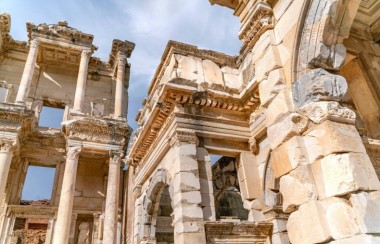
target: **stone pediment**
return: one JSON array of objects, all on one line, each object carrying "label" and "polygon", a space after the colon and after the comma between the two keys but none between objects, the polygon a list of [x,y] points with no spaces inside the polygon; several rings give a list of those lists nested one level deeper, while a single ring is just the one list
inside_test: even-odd
[{"label": "stone pediment", "polygon": [[86,117],[77,115],[74,119],[67,121],[62,124],[63,127],[62,130],[66,137],[71,140],[80,141],[84,141],[96,143],[115,145],[119,145],[123,148],[126,147],[128,140],[132,130],[127,124],[124,120],[105,119],[101,119],[90,116]]},{"label": "stone pediment", "polygon": [[89,47],[93,49],[98,49],[92,45],[93,40],[94,36],[90,34],[84,33],[74,28],[70,27],[66,21],[59,21],[58,24],[47,24],[43,23],[43,24],[36,25],[27,21],[26,25],[28,34],[29,41],[35,37],[40,37],[54,40],[63,41],[67,43],[75,44]]}]

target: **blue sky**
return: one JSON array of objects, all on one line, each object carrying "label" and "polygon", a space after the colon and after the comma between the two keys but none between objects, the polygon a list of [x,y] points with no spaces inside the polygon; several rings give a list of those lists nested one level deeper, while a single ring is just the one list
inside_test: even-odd
[{"label": "blue sky", "polygon": [[[131,63],[131,74],[129,90],[129,101],[128,124],[136,129],[135,115],[147,93],[147,89],[166,45],[169,40],[175,40],[195,45],[201,48],[214,50],[233,55],[238,54],[241,44],[237,37],[238,30],[240,25],[237,17],[233,16],[233,10],[218,6],[211,6],[208,0],[79,0],[67,0],[63,1],[51,0],[35,0],[31,1],[11,0],[0,0],[0,12],[7,12],[11,14],[12,22],[11,34],[15,40],[27,40],[25,22],[29,21],[36,24],[43,23],[56,23],[60,20],[66,20],[72,28],[95,35],[94,44],[100,48],[93,55],[107,61],[113,39],[129,40],[135,43],[136,47],[129,62]],[[51,193],[38,194],[42,197]],[[31,197],[37,193],[31,192]]]}]

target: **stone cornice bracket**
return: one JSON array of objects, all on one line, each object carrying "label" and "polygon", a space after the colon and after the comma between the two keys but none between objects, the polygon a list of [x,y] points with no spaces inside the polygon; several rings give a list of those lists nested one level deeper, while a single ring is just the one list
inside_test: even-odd
[{"label": "stone cornice bracket", "polygon": [[176,146],[180,146],[186,144],[195,144],[197,147],[199,144],[199,140],[195,133],[196,132],[186,131],[175,131],[172,135],[169,140],[169,144],[171,147]]},{"label": "stone cornice bracket", "polygon": [[8,153],[13,151],[14,149],[15,151],[16,145],[16,141],[8,139],[0,139],[0,152],[3,153]]},{"label": "stone cornice bracket", "polygon": [[67,147],[67,160],[77,160],[82,149],[82,146],[69,146],[71,147]]},{"label": "stone cornice bracket", "polygon": [[[257,41],[264,32],[269,29],[273,29],[273,13],[272,9],[267,3],[259,2],[254,5],[250,8],[245,16],[241,19],[242,25],[239,32],[239,39],[243,41],[244,45],[242,49],[252,48]],[[249,6],[247,4],[246,8]],[[242,11],[245,12],[247,11]]]}]

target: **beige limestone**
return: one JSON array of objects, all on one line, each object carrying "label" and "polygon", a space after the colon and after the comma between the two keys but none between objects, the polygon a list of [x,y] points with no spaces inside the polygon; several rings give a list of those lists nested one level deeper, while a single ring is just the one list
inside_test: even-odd
[{"label": "beige limestone", "polygon": [[269,75],[270,71],[281,67],[281,62],[277,48],[277,47],[273,46],[269,46],[269,47],[265,52],[263,57],[257,61],[255,68],[256,79],[259,81],[263,80]]},{"label": "beige limestone", "polygon": [[299,112],[305,116],[306,116],[313,122],[318,124],[323,122],[327,120],[343,123],[355,124],[356,115],[354,111],[342,106],[337,102],[332,101],[328,102],[323,101],[321,102],[317,102],[308,104],[299,109]]},{"label": "beige limestone", "polygon": [[376,244],[380,243],[380,237],[376,236],[369,235],[363,234],[359,234],[361,235],[356,235],[352,237],[338,240],[330,242],[332,244],[359,244],[357,243],[364,244]]},{"label": "beige limestone", "polygon": [[375,172],[368,156],[362,153],[346,153],[344,154],[331,154],[316,162],[311,165],[312,170],[317,189],[320,197],[322,199],[329,197],[342,195],[359,190],[380,190],[380,183]]},{"label": "beige limestone", "polygon": [[287,224],[287,228],[290,241],[295,244],[308,243],[318,243],[328,241],[331,237],[330,231],[329,231],[324,213],[323,205],[317,201],[313,200],[300,206],[298,210],[292,213],[289,217]]},{"label": "beige limestone", "polygon": [[357,218],[361,233],[376,233],[376,234],[380,233],[380,191],[369,192],[371,193],[363,192],[355,194],[351,194],[350,201],[354,210],[358,217]]},{"label": "beige limestone", "polygon": [[205,83],[206,82],[210,84],[215,84],[224,85],[223,75],[221,70],[219,66],[217,64],[210,60],[204,60],[202,61],[203,67]]},{"label": "beige limestone", "polygon": [[280,191],[283,197],[283,211],[287,213],[295,211],[298,207],[298,206],[311,200],[317,200],[318,196],[317,190],[314,185],[313,177],[310,170],[308,166],[299,166],[287,175],[282,176],[280,180]]},{"label": "beige limestone", "polygon": [[91,50],[83,50],[81,54],[81,58],[79,68],[77,83],[75,92],[74,103],[74,108],[75,110],[80,112],[83,110],[84,100],[86,88],[87,79],[88,71],[88,65],[90,58],[91,54]]},{"label": "beige limestone", "polygon": [[285,90],[278,93],[278,94],[268,106],[268,107],[265,113],[266,115],[266,126],[268,127],[284,118],[287,115],[295,111],[293,103],[290,98],[290,95],[288,91]]},{"label": "beige limestone", "polygon": [[259,86],[260,100],[262,106],[267,107],[268,105],[274,98],[279,92],[285,89],[285,78],[282,69],[275,69],[269,73],[268,78],[260,82]]},{"label": "beige limestone", "polygon": [[243,199],[249,199],[249,200],[261,198],[262,192],[260,188],[254,188],[250,186],[255,185],[260,185],[260,179],[255,156],[249,152],[241,152],[238,164],[238,170],[237,168],[239,179],[239,184]]}]

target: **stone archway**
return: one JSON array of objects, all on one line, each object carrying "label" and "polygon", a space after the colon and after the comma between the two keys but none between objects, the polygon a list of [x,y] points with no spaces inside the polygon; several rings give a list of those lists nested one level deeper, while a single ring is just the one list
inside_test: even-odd
[{"label": "stone archway", "polygon": [[165,189],[168,189],[169,185],[168,178],[168,173],[166,169],[158,169],[152,178],[150,183],[143,201],[143,208],[142,219],[140,229],[141,236],[141,240],[147,243],[156,243],[156,238],[155,233],[156,235],[157,214],[158,214],[161,197]]}]

